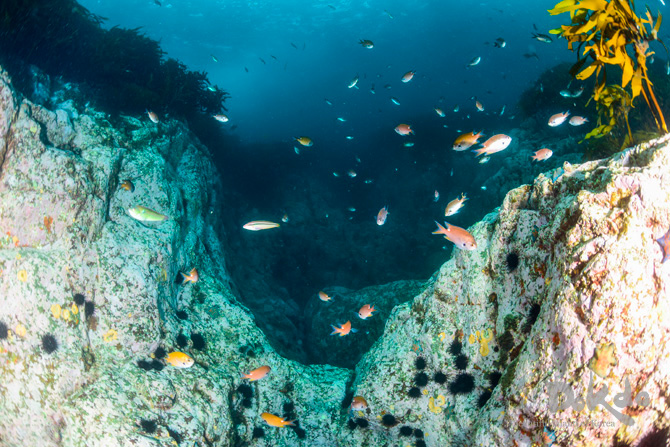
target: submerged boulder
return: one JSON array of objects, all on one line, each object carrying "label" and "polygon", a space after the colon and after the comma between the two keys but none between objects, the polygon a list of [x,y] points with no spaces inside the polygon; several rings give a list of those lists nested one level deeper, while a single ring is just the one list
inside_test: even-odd
[{"label": "submerged boulder", "polygon": [[[358,291],[344,291],[330,303],[311,302],[313,349],[343,354],[326,343],[348,341],[373,345],[361,359],[346,357],[354,371],[329,365],[306,365],[280,357],[232,290],[221,238],[222,187],[208,151],[181,123],[124,117],[112,126],[105,115],[70,102],[48,111],[20,97],[5,74],[0,74],[0,446],[149,446],[172,443],[220,446],[405,445],[421,437],[428,446],[572,445],[603,446],[632,444],[646,436],[662,437],[670,423],[668,400],[670,361],[670,262],[662,262],[669,247],[660,245],[670,226],[670,136],[632,148],[607,159],[577,165],[565,164],[508,193],[502,205],[470,229],[479,247],[473,251],[455,251],[427,283],[399,282]],[[348,314],[353,322],[369,324],[369,333],[329,338],[330,324],[345,322]],[[156,222],[137,221],[127,210],[142,205],[167,218]],[[293,427],[267,426],[262,412],[297,421]],[[380,313],[363,322],[354,314],[364,304],[374,304]],[[250,383],[241,375],[262,366],[270,366],[268,376]],[[174,281],[195,267],[199,273],[197,282]],[[174,351],[188,355],[194,362],[174,362]]]}]

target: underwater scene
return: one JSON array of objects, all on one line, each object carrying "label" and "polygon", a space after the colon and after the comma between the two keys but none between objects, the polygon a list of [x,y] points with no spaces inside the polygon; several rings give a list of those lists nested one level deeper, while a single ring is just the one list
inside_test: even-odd
[{"label": "underwater scene", "polygon": [[438,1],[42,0],[0,0],[0,447],[178,446],[193,447],[293,446],[440,447],[670,447],[670,136],[665,118],[670,112],[670,53],[665,0]]}]

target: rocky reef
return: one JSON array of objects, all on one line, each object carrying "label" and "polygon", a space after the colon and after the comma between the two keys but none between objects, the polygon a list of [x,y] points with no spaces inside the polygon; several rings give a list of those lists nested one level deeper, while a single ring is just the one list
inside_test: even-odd
[{"label": "rocky reef", "polygon": [[[125,116],[115,122],[65,93],[54,96],[49,109],[24,99],[4,72],[0,74],[0,446],[153,446],[157,445],[262,446],[412,445],[447,446],[581,445],[586,446],[634,445],[642,439],[667,437],[670,421],[670,295],[670,262],[662,262],[669,249],[658,242],[670,229],[670,140],[667,136],[596,161],[554,169],[509,192],[501,205],[470,229],[479,244],[475,251],[455,251],[427,283],[395,283],[359,291],[341,291],[342,301],[308,305],[336,305],[339,312],[356,312],[360,304],[379,304],[386,326],[370,321],[372,348],[360,359],[346,358],[349,369],[328,365],[306,365],[280,357],[233,291],[222,242],[222,187],[210,153],[182,123]],[[314,349],[344,352],[356,333],[319,342],[331,328],[322,327],[329,318],[313,312]],[[142,205],[168,217],[160,222],[137,222],[127,210]],[[185,351],[196,362],[186,369],[165,362],[166,352]],[[265,364],[271,368],[267,377],[249,383],[240,376]],[[296,423],[287,427],[267,426],[260,414],[269,413]],[[175,279],[197,267],[200,279],[193,284]],[[353,396],[364,397],[366,404],[351,409]]]}]

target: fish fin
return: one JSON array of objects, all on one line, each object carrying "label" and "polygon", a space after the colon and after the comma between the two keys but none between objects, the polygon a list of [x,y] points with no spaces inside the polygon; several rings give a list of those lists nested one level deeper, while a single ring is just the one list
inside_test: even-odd
[{"label": "fish fin", "polygon": [[350,331],[354,333],[358,332],[358,330],[354,328],[351,328]]},{"label": "fish fin", "polygon": [[486,153],[486,149],[487,148],[483,147],[482,148],[474,150],[474,151],[477,155],[475,156],[477,157],[485,153]]},{"label": "fish fin", "polygon": [[438,227],[439,228],[431,233],[433,234],[445,234],[447,230],[446,228],[436,221],[435,222]]},{"label": "fish fin", "polygon": [[331,332],[331,336],[336,334],[339,333],[338,327],[337,329],[335,326],[331,325],[332,329],[333,327],[333,332]]}]

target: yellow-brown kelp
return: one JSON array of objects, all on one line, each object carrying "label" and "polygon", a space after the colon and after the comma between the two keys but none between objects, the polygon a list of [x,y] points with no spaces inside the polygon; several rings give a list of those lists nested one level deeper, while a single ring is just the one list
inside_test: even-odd
[{"label": "yellow-brown kelp", "polygon": [[[648,8],[644,19],[634,13],[634,2],[630,0],[563,0],[548,12],[553,15],[569,12],[572,24],[549,31],[565,38],[568,42],[568,48],[582,54],[571,70],[571,74],[582,81],[595,74],[596,81],[592,99],[596,101],[598,113],[597,127],[587,134],[585,138],[599,138],[610,133],[615,126],[623,120],[626,124],[629,139],[632,144],[632,135],[628,121],[628,113],[636,97],[642,94],[654,117],[658,129],[667,132],[666,124],[660,107],[652,89],[652,83],[648,77],[647,58],[655,53],[649,50],[649,41],[658,40],[658,33],[661,23],[661,15],[655,20]],[[622,69],[621,83],[607,85],[606,65],[616,65]],[[582,67],[590,61],[586,68]],[[626,90],[630,85],[630,92]]]}]

